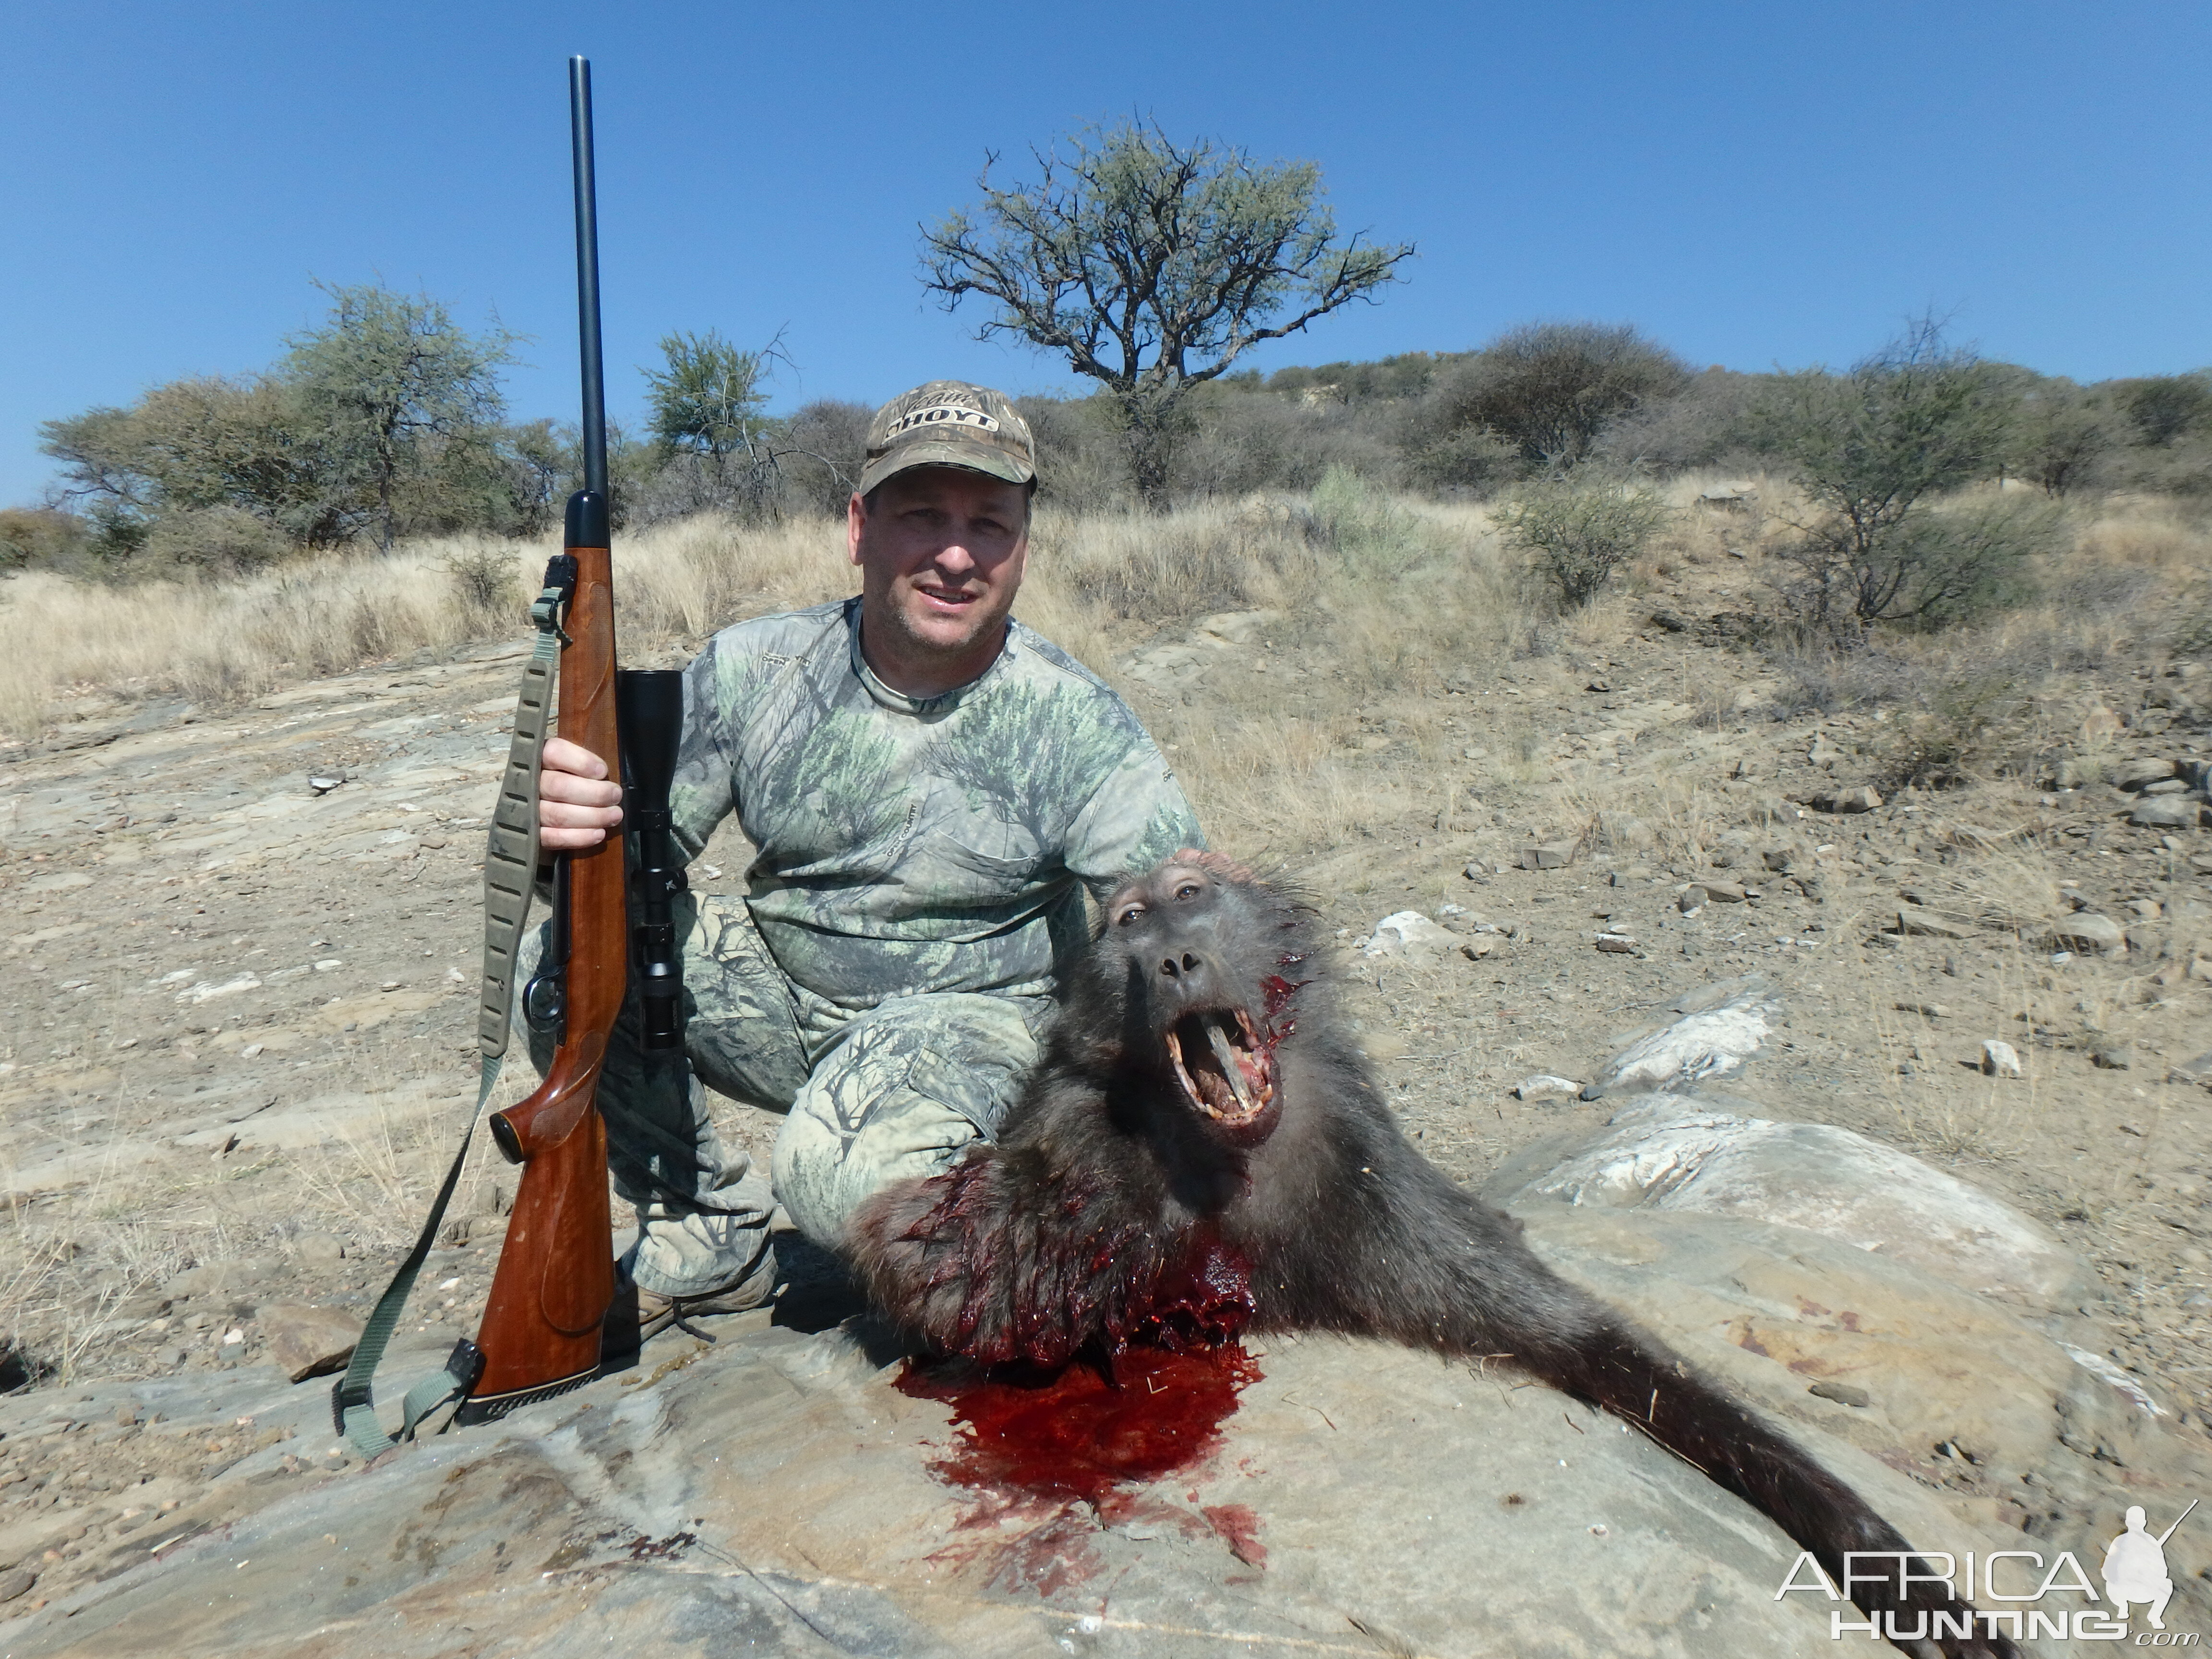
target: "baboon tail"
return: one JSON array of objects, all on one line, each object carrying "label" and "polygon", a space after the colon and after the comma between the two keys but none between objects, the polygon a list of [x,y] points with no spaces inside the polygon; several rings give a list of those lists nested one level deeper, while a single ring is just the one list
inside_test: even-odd
[{"label": "baboon tail", "polygon": [[[1816,1559],[1832,1580],[1901,1646],[1939,1652],[1949,1659],[2018,1659],[2015,1646],[1942,1583],[1936,1568],[1848,1486],[1787,1437],[1771,1429],[1699,1376],[1686,1361],[1609,1322],[1571,1341],[1522,1345],[1516,1359],[1563,1390],[1606,1408],[1765,1514]],[[1858,1555],[1847,1578],[1845,1556]]]}]

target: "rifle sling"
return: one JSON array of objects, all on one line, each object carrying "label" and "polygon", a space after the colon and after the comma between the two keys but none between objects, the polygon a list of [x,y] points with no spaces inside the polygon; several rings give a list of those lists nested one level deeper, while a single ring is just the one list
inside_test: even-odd
[{"label": "rifle sling", "polygon": [[404,1395],[400,1434],[388,1434],[379,1425],[374,1409],[373,1378],[436,1237],[465,1164],[475,1128],[497,1084],[509,1037],[515,966],[538,863],[538,787],[568,589],[549,585],[532,605],[531,617],[538,635],[519,692],[507,762],[489,830],[485,872],[485,943],[478,1030],[482,1061],[479,1091],[456,1152],[413,1248],[381,1295],[332,1394],[335,1426],[365,1455],[372,1456],[415,1436],[422,1419],[441,1406],[465,1395],[481,1371],[482,1356],[466,1339],[458,1344],[445,1369],[421,1381]]}]

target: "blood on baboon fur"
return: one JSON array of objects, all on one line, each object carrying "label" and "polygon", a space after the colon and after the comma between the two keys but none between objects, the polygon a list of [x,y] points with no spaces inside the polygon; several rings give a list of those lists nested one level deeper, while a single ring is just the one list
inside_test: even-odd
[{"label": "blood on baboon fur", "polygon": [[[1662,1346],[1551,1272],[1522,1243],[1520,1223],[1478,1200],[1426,1161],[1402,1135],[1333,1004],[1311,907],[1218,854],[1187,851],[1121,890],[1108,904],[1091,949],[1071,969],[1040,1062],[994,1144],[978,1146],[947,1172],[880,1193],[857,1214],[846,1248],[871,1296],[934,1349],[987,1363],[1057,1367],[1085,1356],[1105,1364],[1133,1341],[1186,1349],[1254,1332],[1324,1330],[1389,1339],[1459,1358],[1504,1356],[1540,1380],[1612,1411],[1768,1516],[1843,1584],[1845,1553],[1911,1548],[1847,1486]],[[1896,1613],[1904,1636],[1926,1614],[1931,1648],[1955,1656],[2014,1654],[1939,1583],[1850,1585],[1862,1610]]]}]

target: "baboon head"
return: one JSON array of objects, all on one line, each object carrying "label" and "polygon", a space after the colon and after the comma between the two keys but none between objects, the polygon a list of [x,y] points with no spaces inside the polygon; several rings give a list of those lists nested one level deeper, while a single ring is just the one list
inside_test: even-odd
[{"label": "baboon head", "polygon": [[1170,1077],[1200,1127],[1230,1146],[1249,1147],[1272,1133],[1279,1119],[1277,1047],[1293,1027],[1286,1008],[1299,983],[1285,974],[1306,957],[1297,938],[1303,909],[1222,855],[1185,849],[1153,871],[1124,886],[1105,905],[1097,951],[1123,994],[1127,1056]]}]

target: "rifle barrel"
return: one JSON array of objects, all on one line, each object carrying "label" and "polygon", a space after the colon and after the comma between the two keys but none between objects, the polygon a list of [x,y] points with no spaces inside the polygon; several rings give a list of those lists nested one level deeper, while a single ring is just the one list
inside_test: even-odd
[{"label": "rifle barrel", "polygon": [[2159,1541],[2161,1546],[2169,1539],[2182,1522],[2197,1504],[2199,1500],[2192,1498],[2189,1504],[2173,1523],[2164,1533],[2160,1535]]},{"label": "rifle barrel", "polygon": [[586,58],[577,55],[569,59],[574,200],[582,383],[582,441],[585,489],[604,500],[607,492],[606,444],[596,222],[595,169],[590,64]]}]

